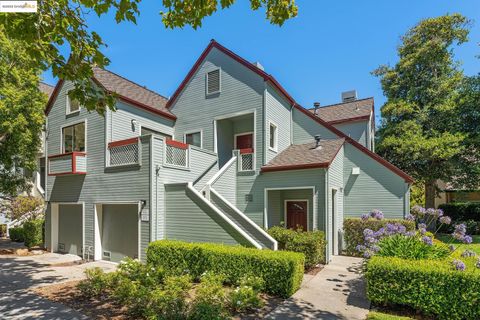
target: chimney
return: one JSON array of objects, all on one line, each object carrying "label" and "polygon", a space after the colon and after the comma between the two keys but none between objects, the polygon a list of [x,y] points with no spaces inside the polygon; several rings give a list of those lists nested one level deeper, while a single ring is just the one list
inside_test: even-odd
[{"label": "chimney", "polygon": [[320,147],[321,135],[319,134],[315,135],[314,137],[316,144],[315,148],[319,148]]},{"label": "chimney", "polygon": [[342,98],[342,102],[346,103],[347,102],[351,102],[357,100],[357,92],[356,90],[352,90],[350,91],[342,92],[341,97]]},{"label": "chimney", "polygon": [[316,115],[317,117],[318,113],[318,108],[320,107],[320,103],[318,102],[314,102],[314,115]]}]

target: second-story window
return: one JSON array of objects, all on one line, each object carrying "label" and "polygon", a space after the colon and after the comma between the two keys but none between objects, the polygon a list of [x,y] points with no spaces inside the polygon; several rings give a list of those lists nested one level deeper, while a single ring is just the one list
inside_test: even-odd
[{"label": "second-story window", "polygon": [[216,69],[207,73],[206,78],[206,89],[207,95],[218,93],[221,91],[221,78],[220,69]]},{"label": "second-story window", "polygon": [[67,114],[74,113],[80,110],[80,104],[77,100],[70,98],[68,94],[67,95]]},{"label": "second-story window", "polygon": [[67,153],[77,151],[81,152],[85,151],[85,123],[84,122],[62,128],[63,149],[63,153]]},{"label": "second-story window", "polygon": [[193,145],[198,147],[202,147],[202,136],[201,132],[193,132],[185,134],[184,142],[187,144]]},{"label": "second-story window", "polygon": [[272,151],[277,151],[278,138],[278,134],[277,129],[278,131],[277,125],[271,122],[269,124],[269,149],[274,150]]}]

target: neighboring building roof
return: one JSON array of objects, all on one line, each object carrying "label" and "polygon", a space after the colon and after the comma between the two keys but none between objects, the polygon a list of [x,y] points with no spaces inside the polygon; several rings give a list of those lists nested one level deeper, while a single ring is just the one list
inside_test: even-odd
[{"label": "neighboring building roof", "polygon": [[344,143],[346,139],[342,138],[337,139],[324,139],[320,140],[319,147],[316,147],[316,142],[312,142],[304,144],[291,145],[268,163],[261,168],[261,172],[292,170],[316,168],[325,168],[329,166]]},{"label": "neighboring building roof", "polygon": [[40,82],[39,86],[40,92],[41,90],[44,94],[45,93],[49,99],[53,92],[55,87],[45,83],[44,82]]},{"label": "neighboring building roof", "polygon": [[[368,120],[372,112],[374,105],[374,101],[373,97],[368,97],[370,98],[361,99],[353,101],[324,106],[317,109],[317,116],[331,124],[353,121],[364,120]],[[315,109],[311,108],[313,109],[309,109],[310,112],[315,113]]]},{"label": "neighboring building roof", "polygon": [[[176,116],[171,113],[166,107],[168,99],[161,95],[110,71],[96,67],[92,68],[94,73],[93,80],[104,89],[108,92],[117,94],[119,99],[132,104],[140,108],[157,114],[175,120]],[[54,91],[49,100],[45,113],[48,114],[58,93],[64,80],[60,80],[57,84]]]}]

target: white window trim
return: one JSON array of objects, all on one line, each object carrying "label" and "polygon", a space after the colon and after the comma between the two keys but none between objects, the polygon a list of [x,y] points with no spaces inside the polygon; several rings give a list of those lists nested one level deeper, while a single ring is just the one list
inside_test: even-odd
[{"label": "white window trim", "polygon": [[186,135],[190,134],[199,133],[200,133],[200,148],[203,149],[203,129],[198,129],[196,130],[189,130],[184,132],[183,138],[183,142],[186,143]]},{"label": "white window trim", "polygon": [[74,111],[71,111],[70,106],[71,99],[68,94],[70,92],[68,91],[67,90],[66,97],[66,115],[78,114],[80,112],[81,108],[81,107],[79,104],[79,109]]},{"label": "white window trim", "polygon": [[59,154],[64,154],[64,148],[63,133],[63,129],[67,127],[77,125],[75,124],[85,123],[85,151],[82,151],[86,153],[88,149],[87,148],[87,124],[87,119],[83,119],[73,122],[71,122],[61,126],[60,129],[60,150]]},{"label": "white window trim", "polygon": [[[222,83],[222,69],[220,68],[216,68],[206,72],[205,81],[205,88],[206,96],[210,96],[216,94],[221,93]],[[214,92],[208,92],[208,74],[218,70],[219,70],[219,90]]]},{"label": "white window trim", "polygon": [[[274,122],[269,120],[268,123],[268,128],[267,143],[269,151],[278,152],[278,125]],[[273,125],[275,127],[274,138],[274,147],[271,147],[270,144],[270,127]]]}]

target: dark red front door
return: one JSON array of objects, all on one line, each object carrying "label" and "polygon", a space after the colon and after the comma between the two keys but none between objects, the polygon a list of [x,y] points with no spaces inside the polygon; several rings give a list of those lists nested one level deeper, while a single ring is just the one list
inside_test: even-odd
[{"label": "dark red front door", "polygon": [[307,201],[287,201],[286,203],[287,209],[286,207],[287,213],[286,221],[287,228],[292,229],[302,228],[302,230],[307,231],[307,212],[308,208]]},{"label": "dark red front door", "polygon": [[236,149],[247,151],[247,149],[249,153],[253,152],[253,134],[250,133],[248,134],[237,135],[236,138]]}]

